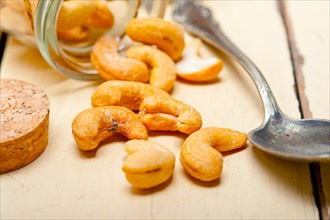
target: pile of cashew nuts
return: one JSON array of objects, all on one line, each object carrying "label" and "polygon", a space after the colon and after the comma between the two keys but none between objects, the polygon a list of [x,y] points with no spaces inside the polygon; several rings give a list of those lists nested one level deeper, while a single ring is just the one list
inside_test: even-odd
[{"label": "pile of cashew nuts", "polygon": [[112,28],[115,20],[113,15],[106,2],[102,0],[95,0],[91,1],[81,0],[65,0],[62,5],[58,16],[57,25],[57,34],[58,38],[64,41],[73,42],[82,41],[87,39],[91,34],[93,29],[102,29],[104,30]]},{"label": "pile of cashew nuts", "polygon": [[[127,25],[126,34],[137,44],[127,49],[125,57],[119,54],[118,49],[121,43],[109,36],[103,36],[97,41],[91,54],[92,65],[106,81],[97,87],[91,97],[91,108],[83,111],[76,116],[72,123],[72,132],[79,149],[85,151],[92,150],[98,147],[101,142],[109,138],[115,133],[120,133],[131,141],[126,142],[124,148],[128,155],[122,168],[128,182],[135,187],[144,189],[154,187],[166,181],[173,175],[175,164],[175,155],[166,147],[148,141],[148,131],[164,131],[181,132],[188,135],[181,148],[180,160],[184,170],[193,177],[202,181],[211,181],[219,178],[222,172],[223,162],[222,152],[234,150],[246,146],[247,135],[230,129],[213,127],[202,128],[202,117],[194,107],[174,98],[170,94],[177,76],[177,66],[184,66],[181,62],[186,62],[184,35],[182,28],[175,24],[159,18],[135,18]],[[191,68],[188,72],[179,72],[183,79],[193,81],[203,81],[216,79],[223,65],[221,60],[217,59],[200,69]],[[188,62],[195,62],[189,58]]]}]

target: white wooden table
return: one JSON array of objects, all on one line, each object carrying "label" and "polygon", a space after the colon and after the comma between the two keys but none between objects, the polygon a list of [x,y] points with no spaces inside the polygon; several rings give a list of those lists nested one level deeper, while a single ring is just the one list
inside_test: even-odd
[{"label": "white wooden table", "polygon": [[[286,161],[273,157],[258,150],[249,143],[246,149],[224,156],[224,169],[220,181],[201,183],[191,178],[184,172],[179,160],[180,147],[186,137],[184,134],[154,132],[150,133],[149,140],[163,144],[175,153],[177,159],[173,178],[165,184],[150,190],[140,190],[132,189],[121,170],[125,154],[122,148],[126,139],[119,135],[114,137],[99,148],[95,154],[88,154],[79,151],[71,134],[71,123],[76,114],[90,107],[90,96],[100,82],[84,82],[67,79],[49,67],[37,50],[29,48],[19,43],[9,36],[1,65],[1,77],[17,78],[32,82],[46,91],[50,97],[51,103],[49,142],[47,149],[38,159],[29,165],[16,171],[1,175],[1,202],[0,219],[7,219],[312,219],[329,218],[330,202],[330,165],[301,163]],[[305,62],[299,65],[300,71],[292,63],[286,29],[276,1],[205,1],[204,3],[212,8],[217,19],[227,34],[256,64],[265,75],[283,111],[293,118],[310,117],[330,119],[329,81],[329,1],[290,1],[285,3],[287,14],[286,18],[295,41],[295,47]],[[226,127],[247,132],[258,126],[263,120],[263,108],[256,89],[246,72],[236,63],[224,54],[204,45],[203,52],[206,56],[218,56],[224,60],[225,66],[217,82],[210,84],[193,84],[177,81],[172,95],[197,108],[203,118],[203,127],[211,126]],[[305,79],[295,83],[294,72],[301,75]],[[298,96],[295,91],[296,85],[305,86]],[[171,4],[167,11],[166,18],[170,20]]]}]

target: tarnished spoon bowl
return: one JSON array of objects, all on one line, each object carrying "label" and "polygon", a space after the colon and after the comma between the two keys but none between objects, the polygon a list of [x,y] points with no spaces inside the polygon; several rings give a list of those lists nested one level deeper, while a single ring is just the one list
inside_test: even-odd
[{"label": "tarnished spoon bowl", "polygon": [[249,132],[248,137],[250,142],[257,147],[262,150],[273,155],[288,159],[310,161],[330,161],[330,121],[313,119],[308,120],[300,119],[292,119],[282,113],[268,84],[260,71],[253,62],[234,45],[226,36],[220,28],[218,24],[213,18],[211,11],[194,0],[181,0],[175,2],[175,6],[173,12],[173,18],[184,26],[186,30],[202,39],[206,42],[225,52],[241,64],[249,74],[258,88],[264,106],[265,114],[265,119],[261,126]]},{"label": "tarnished spoon bowl", "polygon": [[262,150],[269,153],[285,158],[299,160],[316,161],[329,160],[330,150],[329,144],[330,140],[330,130],[329,121],[309,119],[303,120],[298,120],[289,118],[283,114],[278,113],[267,120],[259,127],[249,133],[248,136],[250,142]]}]

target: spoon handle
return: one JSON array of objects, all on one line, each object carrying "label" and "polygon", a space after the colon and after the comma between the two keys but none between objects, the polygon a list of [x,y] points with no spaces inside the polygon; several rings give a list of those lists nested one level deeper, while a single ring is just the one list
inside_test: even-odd
[{"label": "spoon handle", "polygon": [[281,111],[270,88],[263,75],[254,63],[241,51],[229,40],[220,28],[220,27],[213,17],[212,12],[207,8],[203,6],[196,1],[188,0],[177,0],[174,5],[173,16],[174,20],[183,25],[187,31],[199,37],[216,48],[225,52],[238,61],[244,68],[247,71],[257,87],[263,103],[265,111],[265,117],[269,117],[278,113]]}]

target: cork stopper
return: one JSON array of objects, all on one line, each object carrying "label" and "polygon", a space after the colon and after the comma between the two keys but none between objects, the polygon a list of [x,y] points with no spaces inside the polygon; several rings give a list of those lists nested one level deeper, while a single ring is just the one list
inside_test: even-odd
[{"label": "cork stopper", "polygon": [[43,152],[47,145],[48,141],[49,106],[49,100],[46,93],[31,83],[20,80],[3,78],[0,82],[0,95],[1,99],[0,108],[0,115],[1,119],[0,128],[0,173],[2,173],[17,169],[30,163],[38,157]]}]

